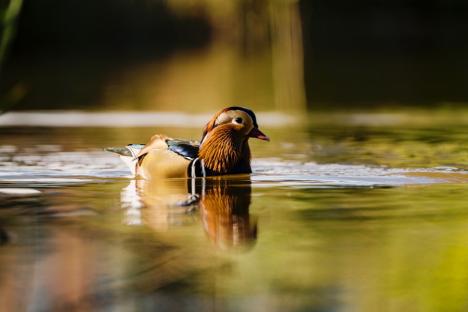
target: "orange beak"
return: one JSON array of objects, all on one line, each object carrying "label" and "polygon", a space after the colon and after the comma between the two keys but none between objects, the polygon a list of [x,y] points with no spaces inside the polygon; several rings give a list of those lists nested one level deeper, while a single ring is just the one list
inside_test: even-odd
[{"label": "orange beak", "polygon": [[262,132],[257,128],[253,128],[250,132],[249,135],[249,137],[256,138],[261,140],[270,141],[270,138]]}]

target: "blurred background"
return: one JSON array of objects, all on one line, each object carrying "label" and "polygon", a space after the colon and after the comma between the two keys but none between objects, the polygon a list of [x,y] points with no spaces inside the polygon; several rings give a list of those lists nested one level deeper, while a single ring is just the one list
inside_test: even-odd
[{"label": "blurred background", "polygon": [[[301,0],[0,0],[0,300],[2,311],[348,311],[467,311],[468,286],[468,105],[468,0]],[[203,189],[199,209],[187,210],[172,204],[176,195],[187,199],[187,180],[147,181],[133,180],[128,169],[115,155],[103,151],[104,147],[146,142],[156,132],[179,138],[200,138],[202,126],[215,111],[229,105],[244,105],[256,111],[261,129],[273,139],[268,143],[251,140],[253,174],[248,178],[219,180]]]},{"label": "blurred background", "polygon": [[304,111],[310,109],[359,109],[399,107],[461,106],[468,101],[468,2],[461,0],[411,0],[374,1],[314,0],[310,1],[260,0],[215,1],[211,0],[103,0],[99,1],[57,0],[0,0],[2,26],[0,52],[0,105],[3,110],[41,110],[46,109],[200,111],[211,111],[227,105],[245,105],[259,110]]}]

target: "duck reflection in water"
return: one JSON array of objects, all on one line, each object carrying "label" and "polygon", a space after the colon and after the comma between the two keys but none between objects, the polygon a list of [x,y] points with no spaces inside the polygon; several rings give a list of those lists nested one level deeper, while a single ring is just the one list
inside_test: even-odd
[{"label": "duck reflection in water", "polygon": [[[122,192],[122,206],[126,209],[125,222],[130,225],[147,225],[157,232],[166,231],[173,227],[195,222],[194,216],[199,215],[204,230],[210,240],[220,249],[245,251],[251,248],[255,244],[257,236],[257,219],[250,215],[251,193],[251,184],[249,175],[237,175],[235,176],[221,176],[204,178],[184,179],[133,180]],[[199,200],[193,202],[187,201],[187,193]]]}]

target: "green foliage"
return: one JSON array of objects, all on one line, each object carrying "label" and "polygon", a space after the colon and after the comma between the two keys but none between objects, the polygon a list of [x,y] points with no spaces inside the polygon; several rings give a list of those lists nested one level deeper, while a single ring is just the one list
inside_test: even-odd
[{"label": "green foliage", "polygon": [[[23,0],[10,0],[6,8],[0,12],[1,33],[0,42],[0,75],[1,73],[1,69],[7,55],[8,49],[15,34],[15,23],[20,12],[22,6]],[[7,108],[11,106],[11,102],[6,99],[2,97],[0,100],[0,114],[6,110]]]},{"label": "green foliage", "polygon": [[2,12],[1,17],[1,21],[3,28],[0,44],[0,66],[4,61],[7,51],[9,45],[13,37],[15,32],[14,26],[17,18],[20,12],[23,0],[10,0],[10,1],[6,9]]}]

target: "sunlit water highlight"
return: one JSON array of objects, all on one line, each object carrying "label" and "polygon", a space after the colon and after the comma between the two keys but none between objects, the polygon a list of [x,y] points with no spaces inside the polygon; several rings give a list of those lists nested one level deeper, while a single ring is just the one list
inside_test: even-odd
[{"label": "sunlit water highlight", "polygon": [[[189,127],[200,128],[211,118],[211,114],[187,114],[179,112],[95,112],[69,111],[54,111],[52,112],[30,111],[24,112],[12,112],[0,115],[0,127],[10,127],[14,126],[33,127],[43,126],[50,127],[91,127],[95,126],[102,127],[149,127],[153,126],[166,127]],[[280,113],[262,113],[262,123],[266,126],[284,126],[288,124],[292,124],[296,119],[291,116],[281,114]]]},{"label": "sunlit water highlight", "polygon": [[[254,172],[251,177],[254,187],[266,187],[286,185],[291,186],[351,187],[374,186],[395,186],[404,185],[453,182],[451,175],[462,176],[467,173],[463,170],[451,167],[433,168],[416,168],[410,169],[381,167],[360,165],[326,164],[319,164],[312,162],[283,161],[276,159],[257,159],[252,162]],[[38,155],[30,154],[17,154],[13,151],[10,155],[6,153],[2,155],[0,166],[0,182],[67,184],[96,182],[114,178],[132,178],[131,172],[119,158],[108,152],[95,151],[83,152],[55,152]],[[7,150],[7,146],[0,146],[0,149]],[[418,172],[419,176],[411,176]],[[436,178],[435,174],[440,174]]]}]

